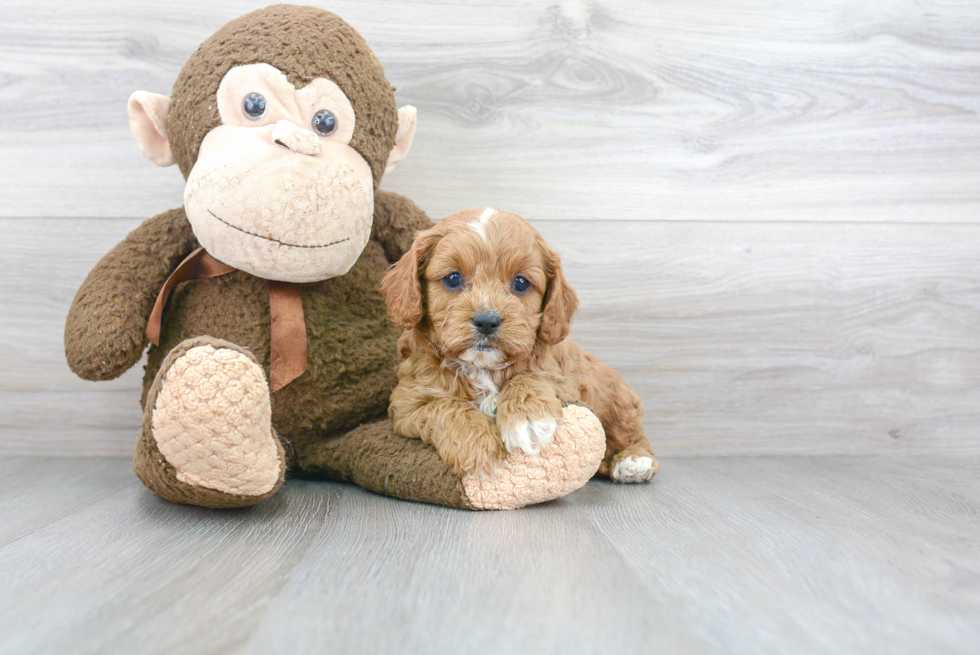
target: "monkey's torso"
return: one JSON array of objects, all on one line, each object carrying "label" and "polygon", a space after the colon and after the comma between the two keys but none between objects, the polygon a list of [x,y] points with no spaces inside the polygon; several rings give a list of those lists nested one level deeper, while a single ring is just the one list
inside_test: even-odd
[{"label": "monkey's torso", "polygon": [[[372,239],[348,274],[324,281],[300,285],[308,340],[308,371],[272,395],[273,426],[284,440],[291,462],[309,446],[343,433],[369,420],[385,417],[391,392],[396,383],[397,356],[395,345],[401,330],[387,320],[384,300],[377,288],[389,264],[381,245]],[[143,402],[167,353],[184,340],[202,335],[223,339],[249,349],[269,373],[271,336],[269,296],[266,281],[239,270],[223,276],[189,281],[177,287],[168,302],[163,319],[159,346],[150,346],[145,372]]]}]

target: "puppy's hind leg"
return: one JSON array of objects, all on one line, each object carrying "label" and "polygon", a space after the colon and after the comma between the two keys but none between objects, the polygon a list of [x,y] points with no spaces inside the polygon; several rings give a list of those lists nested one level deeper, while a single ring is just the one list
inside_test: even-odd
[{"label": "puppy's hind leg", "polygon": [[606,454],[597,473],[609,477],[614,483],[636,483],[649,482],[659,470],[660,465],[655,457],[648,439],[644,434],[641,420],[642,410],[637,398],[635,405],[625,408],[618,408],[617,416],[605,423],[607,445]]},{"label": "puppy's hind leg", "polygon": [[648,444],[645,446],[638,444],[605,458],[600,468],[600,473],[609,476],[614,483],[636,483],[649,482],[659,470],[660,466]]}]

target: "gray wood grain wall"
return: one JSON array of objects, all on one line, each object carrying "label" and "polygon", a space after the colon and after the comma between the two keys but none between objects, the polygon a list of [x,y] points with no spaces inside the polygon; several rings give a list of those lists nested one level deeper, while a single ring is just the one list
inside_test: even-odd
[{"label": "gray wood grain wall", "polygon": [[[622,371],[646,401],[648,430],[660,455],[800,453],[980,452],[980,3],[972,1],[691,2],[482,0],[471,2],[346,0],[321,4],[345,17],[368,38],[398,90],[399,103],[417,105],[421,121],[412,154],[382,185],[409,196],[436,218],[466,207],[493,205],[530,218],[565,258],[568,275],[584,302],[572,336]],[[109,383],[82,383],[67,370],[61,344],[64,318],[75,291],[92,264],[142,219],[181,203],[182,180],[177,169],[159,169],[143,159],[129,135],[125,99],[138,88],[167,94],[182,64],[201,41],[228,20],[265,2],[1,1],[0,10],[0,264],[0,453],[130,454],[138,424],[139,369]]]}]

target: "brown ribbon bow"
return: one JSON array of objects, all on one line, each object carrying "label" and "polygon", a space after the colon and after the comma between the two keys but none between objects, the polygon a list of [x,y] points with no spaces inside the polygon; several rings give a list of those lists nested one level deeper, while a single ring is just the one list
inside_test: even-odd
[{"label": "brown ribbon bow", "polygon": [[[267,280],[270,303],[271,326],[270,381],[271,390],[275,392],[293,381],[308,369],[308,350],[306,328],[299,284]],[[166,304],[173,290],[178,284],[190,280],[217,277],[237,270],[219,261],[201,247],[186,257],[165,282],[158,295],[146,328],[146,335],[155,345],[159,345],[163,312]]]}]

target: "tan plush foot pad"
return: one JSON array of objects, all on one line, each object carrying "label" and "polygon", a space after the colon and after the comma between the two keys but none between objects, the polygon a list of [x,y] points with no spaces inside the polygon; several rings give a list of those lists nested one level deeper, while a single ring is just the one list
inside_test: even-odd
[{"label": "tan plush foot pad", "polygon": [[262,370],[251,357],[235,349],[198,344],[177,357],[166,372],[152,410],[152,436],[158,450],[172,467],[179,482],[238,496],[254,497],[268,494],[280,481],[284,465],[280,456],[278,443],[272,431],[269,387]]},{"label": "tan plush foot pad", "polygon": [[553,442],[538,455],[529,455],[521,451],[509,455],[495,475],[489,478],[465,477],[462,482],[469,500],[476,509],[514,509],[562,497],[585,485],[598,469],[605,452],[605,436],[600,421],[590,410],[580,406],[570,405],[564,409],[563,426],[555,435]]}]

